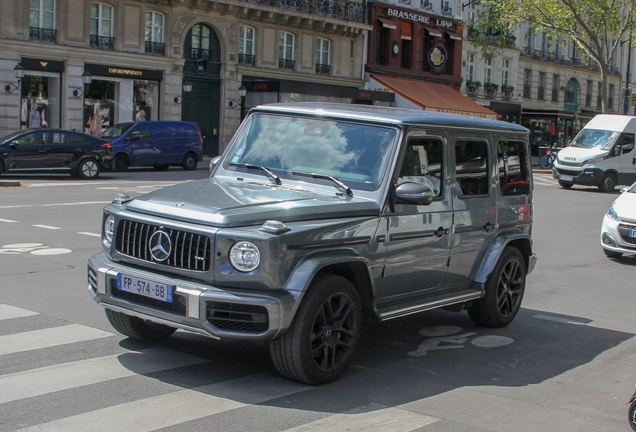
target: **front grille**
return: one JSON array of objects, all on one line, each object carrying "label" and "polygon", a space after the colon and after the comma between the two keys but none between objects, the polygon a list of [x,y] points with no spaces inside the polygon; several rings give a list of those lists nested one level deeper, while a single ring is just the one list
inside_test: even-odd
[{"label": "front grille", "polygon": [[[209,271],[211,263],[211,242],[209,236],[173,229],[165,228],[155,225],[126,220],[121,220],[118,226],[115,247],[118,253],[139,259],[181,269],[204,271]],[[170,253],[165,261],[159,261],[153,258],[149,246],[149,241],[153,234],[160,229],[167,233],[171,241]]]},{"label": "front grille", "polygon": [[209,322],[221,330],[249,333],[261,333],[266,331],[269,327],[267,310],[264,306],[217,302],[206,302],[206,317]]},{"label": "front grille", "polygon": [[117,289],[117,283],[116,279],[110,279],[110,291],[113,298],[125,300],[138,305],[163,311],[184,317],[186,312],[186,299],[183,295],[173,294],[173,302],[169,303],[121,290]]},{"label": "front grille", "polygon": [[623,241],[630,244],[636,244],[636,238],[633,237],[629,237],[629,230],[636,230],[636,225],[619,224],[618,228],[619,234],[620,234]]},{"label": "front grille", "polygon": [[580,171],[575,171],[562,169],[558,168],[557,170],[558,174],[567,175],[575,177],[579,175],[582,172]]},{"label": "front grille", "polygon": [[580,163],[578,162],[571,162],[560,160],[559,159],[559,163],[562,165],[566,166],[579,167],[580,165]]}]

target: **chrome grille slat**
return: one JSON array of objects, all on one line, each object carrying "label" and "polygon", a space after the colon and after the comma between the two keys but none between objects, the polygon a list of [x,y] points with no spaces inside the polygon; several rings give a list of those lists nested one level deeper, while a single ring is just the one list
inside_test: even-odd
[{"label": "chrome grille slat", "polygon": [[211,254],[208,250],[211,246],[210,238],[205,235],[174,229],[164,229],[172,241],[172,250],[170,256],[163,262],[155,261],[149,250],[149,241],[153,234],[162,227],[155,225],[127,220],[121,220],[118,225],[117,230],[115,249],[120,253],[134,258],[167,266],[189,270],[206,271],[211,268]]}]

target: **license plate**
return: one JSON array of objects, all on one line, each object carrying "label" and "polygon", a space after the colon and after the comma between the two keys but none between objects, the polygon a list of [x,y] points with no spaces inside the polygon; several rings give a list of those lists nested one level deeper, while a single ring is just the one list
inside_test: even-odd
[{"label": "license plate", "polygon": [[560,175],[559,178],[560,180],[565,181],[573,181],[573,177],[572,176],[568,176]]},{"label": "license plate", "polygon": [[117,276],[117,289],[162,301],[172,303],[172,298],[174,287],[172,286],[159,283],[126,275],[120,273]]},{"label": "license plate", "polygon": [[630,229],[628,231],[628,237],[632,238],[636,238],[636,230]]}]

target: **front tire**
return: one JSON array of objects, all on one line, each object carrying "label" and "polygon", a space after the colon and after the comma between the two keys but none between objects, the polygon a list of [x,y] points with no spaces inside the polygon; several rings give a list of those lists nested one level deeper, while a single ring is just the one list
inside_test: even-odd
[{"label": "front tire", "polygon": [[111,325],[120,333],[132,339],[142,341],[156,341],[164,339],[175,333],[176,329],[171,327],[143,320],[139,318],[131,316],[118,312],[107,309],[105,309],[106,316]]},{"label": "front tire", "polygon": [[571,183],[569,183],[563,182],[559,180],[559,185],[564,189],[568,189],[572,188],[573,184]]},{"label": "front tire", "polygon": [[287,378],[311,385],[319,385],[333,381],[339,377],[349,365],[360,337],[362,318],[359,296],[354,286],[347,280],[339,276],[324,274],[317,276],[310,286],[297,312],[294,322],[286,334],[269,345],[272,360],[279,373]]},{"label": "front tire", "polygon": [[603,178],[601,183],[598,187],[601,192],[609,192],[613,191],[616,185],[616,177],[611,173],[606,173]]},{"label": "front tire", "polygon": [[636,431],[636,400],[629,405],[628,414],[628,419],[630,426],[633,431]]},{"label": "front tire", "polygon": [[115,158],[114,164],[115,168],[115,170],[119,172],[123,172],[127,170],[129,166],[130,162],[128,157],[124,154],[118,154]]},{"label": "front tire", "polygon": [[468,310],[469,316],[476,324],[496,328],[503,327],[509,324],[515,317],[519,311],[525,290],[526,278],[526,266],[522,254],[516,247],[506,247],[501,255],[498,262],[485,285],[485,295],[480,299],[474,302]]},{"label": "front tire", "polygon": [[76,169],[76,176],[83,179],[94,179],[98,177],[101,171],[101,166],[99,162],[93,159],[83,159],[79,164]]},{"label": "front tire", "polygon": [[183,162],[182,160],[182,168],[187,171],[194,170],[196,169],[198,163],[198,159],[195,154],[189,153],[184,156]]}]

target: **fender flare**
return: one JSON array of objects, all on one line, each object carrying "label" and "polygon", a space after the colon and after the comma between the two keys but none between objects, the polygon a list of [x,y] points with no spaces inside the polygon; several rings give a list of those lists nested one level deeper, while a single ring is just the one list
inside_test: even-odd
[{"label": "fender flare", "polygon": [[517,248],[520,250],[526,261],[526,275],[532,271],[533,265],[529,262],[533,259],[532,246],[532,238],[527,234],[510,232],[498,235],[494,240],[488,251],[484,257],[481,265],[474,279],[474,283],[483,286],[497,263],[504,249],[511,243],[515,243]]}]

